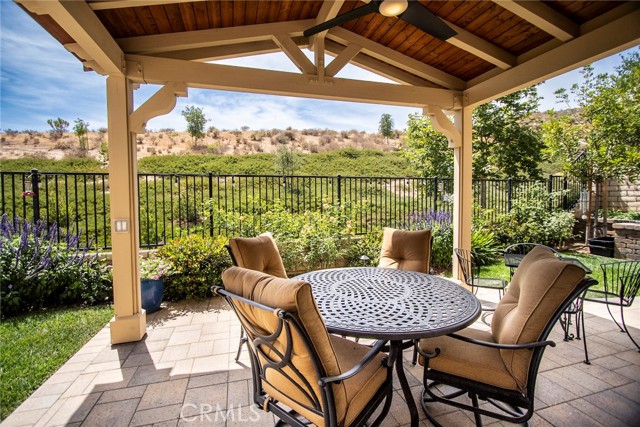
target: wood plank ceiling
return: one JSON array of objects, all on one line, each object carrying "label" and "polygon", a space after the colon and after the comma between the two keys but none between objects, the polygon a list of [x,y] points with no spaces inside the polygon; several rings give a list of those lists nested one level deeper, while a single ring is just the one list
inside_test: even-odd
[{"label": "wood plank ceiling", "polygon": [[[122,1],[89,0],[89,4],[107,30],[115,40],[136,37],[292,21],[316,19],[323,5],[322,1],[285,0],[281,1],[183,1],[178,0],[174,3],[144,2],[139,3]],[[495,64],[447,41],[441,41],[401,20],[379,14],[372,14],[347,22],[341,27],[348,31],[450,75],[465,82],[479,77],[496,68]],[[515,58],[554,40],[554,36],[513,12],[502,1],[421,1],[430,11],[445,21],[455,25],[481,40],[487,42]],[[572,23],[576,27],[620,6],[623,1],[543,1],[542,6]],[[74,42],[56,23],[45,15],[32,15],[38,22],[63,44]],[[365,4],[360,1],[345,1],[338,14],[342,14]],[[439,86],[431,82],[425,82],[423,86]]]}]

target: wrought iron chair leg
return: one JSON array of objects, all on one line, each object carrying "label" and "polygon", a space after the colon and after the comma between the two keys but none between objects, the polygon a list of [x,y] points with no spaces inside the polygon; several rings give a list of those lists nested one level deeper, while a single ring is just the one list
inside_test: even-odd
[{"label": "wrought iron chair leg", "polygon": [[[470,396],[472,401],[473,407],[479,409],[478,398],[476,394],[474,393],[470,393]],[[474,416],[476,424],[477,427],[482,427],[482,421],[481,416],[478,412],[474,411]]]},{"label": "wrought iron chair leg", "polygon": [[622,324],[624,328],[624,331],[638,350],[640,353],[640,347],[638,344],[631,335],[627,327],[626,327],[624,315],[624,308],[621,304],[620,308],[621,318]]},{"label": "wrought iron chair leg", "polygon": [[238,362],[242,349],[242,345],[247,343],[248,340],[246,335],[245,335],[243,330],[241,330],[241,334],[240,341],[238,347],[237,353],[235,358],[235,362]]},{"label": "wrought iron chair leg", "polygon": [[[621,326],[615,318],[611,311],[610,306],[607,302],[606,306],[611,318],[618,327],[620,330],[620,332],[625,332],[624,328]],[[621,309],[622,312],[622,305],[620,305]]]},{"label": "wrought iron chair leg", "polygon": [[[584,317],[584,310],[582,309],[580,312],[580,316],[582,332],[582,338],[585,356],[585,358],[584,363],[588,365],[592,364],[589,361],[587,345],[586,331]],[[582,301],[582,308],[585,308],[584,307],[584,301]]]}]

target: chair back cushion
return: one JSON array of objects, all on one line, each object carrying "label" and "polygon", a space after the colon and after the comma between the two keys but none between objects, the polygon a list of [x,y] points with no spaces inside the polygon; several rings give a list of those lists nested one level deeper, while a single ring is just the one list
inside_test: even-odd
[{"label": "chair back cushion", "polygon": [[[492,334],[496,342],[502,344],[521,344],[534,342],[546,338],[541,336],[544,330],[568,296],[574,291],[585,275],[584,270],[576,265],[565,262],[557,258],[552,250],[539,246],[531,250],[524,258],[516,271],[505,295],[496,308],[491,325]],[[526,349],[519,350],[501,350],[501,355],[507,368],[523,391],[526,386],[529,367],[533,352]]]},{"label": "chair back cushion", "polygon": [[431,230],[408,231],[389,228],[384,228],[383,239],[379,267],[386,268],[392,268],[419,272],[428,273],[430,268],[429,263],[430,258]]},{"label": "chair back cushion", "polygon": [[[266,356],[254,349],[255,331],[261,335],[270,335],[276,332],[281,322],[280,318],[272,311],[268,311],[234,300],[232,302],[248,336],[252,352],[257,355],[263,377],[262,386],[267,394],[295,410],[317,425],[324,425],[324,417],[308,409],[322,403],[321,390],[318,384],[320,369],[324,370],[324,375],[332,376],[341,374],[335,351],[313,297],[310,285],[305,282],[293,279],[278,278],[261,272],[238,267],[232,267],[221,274],[225,289],[237,295],[275,309],[282,309],[292,314],[298,321],[304,331],[291,328],[291,343],[288,342],[286,331],[282,331],[273,345],[277,348],[277,352],[265,345],[259,346]],[[344,382],[333,387],[336,410],[338,420],[344,419],[346,413],[347,399]],[[275,361],[282,360],[282,355],[290,344],[292,350],[291,358],[281,370],[264,367]],[[322,367],[318,367],[312,352],[304,342],[310,341]],[[314,403],[313,395],[320,400]],[[308,341],[302,335],[307,334]]]},{"label": "chair back cushion", "polygon": [[238,237],[229,239],[229,246],[239,267],[241,267],[266,273],[270,275],[282,278],[288,278],[277,246],[271,234],[267,232],[252,238],[244,238]]}]

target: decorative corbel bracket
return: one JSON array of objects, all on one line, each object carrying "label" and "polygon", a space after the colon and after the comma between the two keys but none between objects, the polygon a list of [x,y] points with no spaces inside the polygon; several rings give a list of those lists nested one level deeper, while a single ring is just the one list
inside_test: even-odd
[{"label": "decorative corbel bracket", "polygon": [[449,148],[458,148],[462,146],[462,136],[454,124],[446,115],[440,107],[428,105],[423,108],[423,114],[430,117],[431,123],[434,129],[442,133],[447,137],[449,144]]},{"label": "decorative corbel bracket", "polygon": [[144,103],[129,115],[129,127],[130,131],[139,134],[145,132],[146,123],[151,119],[158,116],[166,114],[174,109],[177,101],[177,97],[185,97],[189,95],[186,83],[177,83],[175,82],[166,84]]}]

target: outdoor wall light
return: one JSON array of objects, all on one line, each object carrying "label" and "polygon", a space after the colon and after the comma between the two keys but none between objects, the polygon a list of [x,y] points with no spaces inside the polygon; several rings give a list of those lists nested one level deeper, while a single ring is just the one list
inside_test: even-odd
[{"label": "outdoor wall light", "polygon": [[383,15],[389,17],[394,17],[399,15],[407,9],[408,5],[408,0],[386,0],[382,2],[379,8],[379,12]]}]

